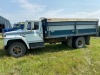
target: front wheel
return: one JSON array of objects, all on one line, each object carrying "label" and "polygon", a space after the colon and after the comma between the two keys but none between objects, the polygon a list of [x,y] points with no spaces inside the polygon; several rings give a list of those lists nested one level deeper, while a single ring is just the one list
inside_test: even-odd
[{"label": "front wheel", "polygon": [[26,52],[26,48],[24,44],[20,42],[17,42],[13,43],[9,46],[8,51],[10,55],[17,58],[20,57],[24,56]]}]

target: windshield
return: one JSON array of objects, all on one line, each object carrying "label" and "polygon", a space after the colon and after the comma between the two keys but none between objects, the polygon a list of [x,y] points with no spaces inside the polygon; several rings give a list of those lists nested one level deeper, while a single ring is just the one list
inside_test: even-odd
[{"label": "windshield", "polygon": [[14,24],[13,28],[16,29],[22,29],[23,31],[24,27],[24,24]]}]

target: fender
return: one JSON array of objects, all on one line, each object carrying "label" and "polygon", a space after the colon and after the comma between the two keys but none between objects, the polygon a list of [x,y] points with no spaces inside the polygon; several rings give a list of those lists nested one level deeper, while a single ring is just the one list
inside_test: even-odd
[{"label": "fender", "polygon": [[11,41],[16,40],[22,40],[26,45],[28,49],[30,49],[29,45],[26,40],[23,36],[6,36],[8,37],[4,37],[4,45],[6,46],[9,40],[10,41],[13,40]]}]

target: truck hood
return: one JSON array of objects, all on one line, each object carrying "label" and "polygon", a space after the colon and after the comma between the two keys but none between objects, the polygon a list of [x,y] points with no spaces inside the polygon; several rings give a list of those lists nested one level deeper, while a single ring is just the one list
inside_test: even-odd
[{"label": "truck hood", "polygon": [[9,32],[19,30],[18,28],[5,28],[7,29],[3,29],[4,34],[5,32]]},{"label": "truck hood", "polygon": [[3,34],[10,35],[17,35],[24,32],[22,31],[24,30],[18,29],[12,31],[6,32]]}]

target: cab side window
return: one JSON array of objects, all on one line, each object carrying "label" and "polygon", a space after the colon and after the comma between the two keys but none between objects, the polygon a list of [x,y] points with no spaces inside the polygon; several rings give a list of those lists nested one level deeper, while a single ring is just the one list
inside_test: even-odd
[{"label": "cab side window", "polygon": [[34,30],[38,30],[39,28],[39,22],[34,22]]}]

